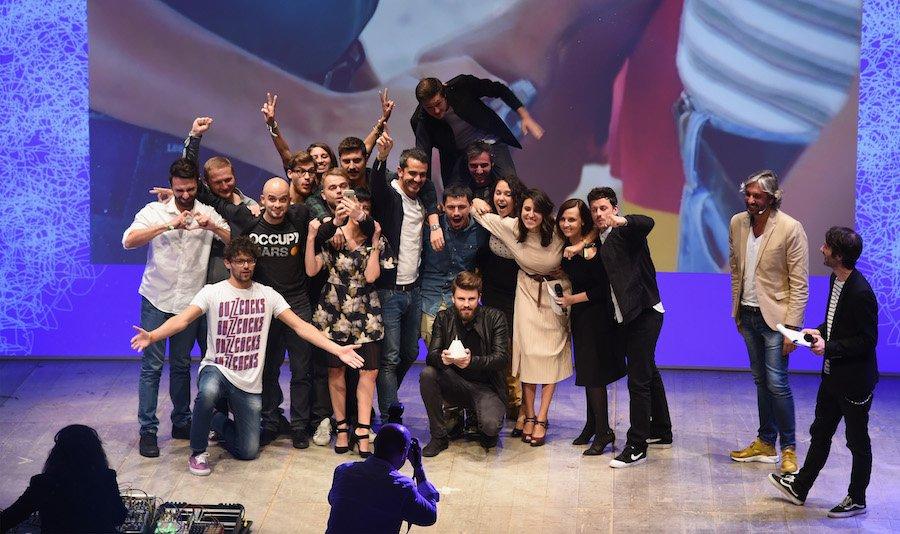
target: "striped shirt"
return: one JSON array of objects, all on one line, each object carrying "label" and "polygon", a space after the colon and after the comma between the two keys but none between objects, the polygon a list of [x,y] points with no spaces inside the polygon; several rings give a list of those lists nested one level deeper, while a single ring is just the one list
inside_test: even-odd
[{"label": "striped shirt", "polygon": [[[829,339],[831,336],[834,316],[837,305],[845,282],[837,280],[835,280],[833,286],[831,296],[828,307],[826,317],[826,334]],[[830,374],[830,361],[826,358],[824,361],[823,374]]]},{"label": "striped shirt", "polygon": [[677,57],[677,67],[684,86],[697,107],[738,124],[766,133],[812,139],[822,127],[834,117],[845,102],[849,87],[859,68],[860,26],[862,11],[861,0],[685,0]]}]

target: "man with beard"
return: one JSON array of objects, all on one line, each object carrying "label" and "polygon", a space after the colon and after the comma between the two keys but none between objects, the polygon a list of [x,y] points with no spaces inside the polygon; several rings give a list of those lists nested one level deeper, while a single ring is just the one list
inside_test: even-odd
[{"label": "man with beard", "polygon": [[[363,359],[354,351],[359,345],[339,346],[328,339],[313,326],[297,317],[283,297],[271,288],[253,281],[253,274],[260,250],[248,236],[239,236],[225,248],[224,261],[231,274],[227,280],[205,286],[192,300],[187,308],[152,331],[134,327],[138,333],[131,340],[132,348],[143,349],[156,340],[171,336],[184,329],[201,315],[209,315],[211,324],[216,326],[208,332],[210,350],[203,354],[198,377],[198,394],[194,407],[191,434],[191,455],[187,464],[191,473],[200,476],[210,475],[207,435],[211,426],[224,437],[223,447],[240,460],[252,460],[258,454],[262,380],[261,376],[272,318],[277,318],[301,337],[333,354],[350,367],[360,367]],[[215,409],[216,404],[228,400],[235,419]]]},{"label": "man with beard", "polygon": [[753,174],[742,183],[741,191],[744,195],[746,210],[731,217],[729,232],[729,251],[732,297],[732,315],[748,349],[751,371],[756,385],[759,422],[758,437],[746,448],[730,452],[732,460],[739,462],[777,463],[776,439],[780,437],[782,474],[795,473],[798,469],[796,453],[794,401],[788,379],[788,355],[796,347],[775,328],[779,323],[794,329],[802,326],[808,297],[808,241],[802,224],[779,209],[783,196],[774,171],[765,170]]},{"label": "man with beard", "polygon": [[[450,445],[443,405],[452,404],[473,409],[477,415],[482,444],[487,449],[496,446],[506,410],[505,370],[509,364],[508,346],[509,338],[505,316],[501,311],[488,307],[479,306],[481,291],[481,276],[466,270],[456,276],[452,284],[453,307],[439,311],[435,319],[425,367],[420,374],[420,390],[429,420],[431,440],[422,450],[423,456],[434,457]],[[457,341],[462,343],[462,352],[456,349]]]},{"label": "man with beard", "polygon": [[437,311],[450,307],[452,303],[452,282],[461,271],[474,271],[477,251],[487,240],[488,232],[470,217],[470,212],[473,195],[470,189],[460,184],[452,184],[443,190],[444,213],[440,215],[439,220],[446,239],[444,248],[438,252],[429,242],[423,243],[424,254],[422,261],[421,289],[423,310],[421,332],[427,346],[430,340],[432,327]]},{"label": "man with beard", "polygon": [[[200,178],[196,164],[188,159],[180,158],[169,167],[169,178],[172,195],[166,202],[151,202],[138,212],[133,222],[123,234],[122,244],[125,249],[133,249],[149,243],[150,248],[139,291],[141,298],[141,327],[153,330],[184,309],[205,283],[210,252],[214,236],[227,244],[231,236],[228,224],[209,206],[197,201]],[[181,332],[169,338],[170,396],[173,404],[172,419],[172,438],[189,439],[191,423],[190,400],[190,354],[199,326],[195,320]],[[139,452],[143,457],[159,457],[157,440],[158,421],[156,411],[161,370],[165,359],[166,339],[160,339],[145,348],[142,353],[138,403],[138,417],[140,424]]]},{"label": "man with beard", "polygon": [[[256,217],[245,205],[237,206],[216,197],[202,188],[199,198],[208,200],[218,212],[261,248],[261,254],[254,273],[254,280],[272,287],[285,298],[294,313],[307,322],[312,319],[308,291],[308,282],[303,261],[308,225],[312,216],[303,204],[290,204],[290,185],[283,179],[275,176],[265,183],[261,197],[264,212]],[[286,348],[289,354],[291,374],[290,393],[290,430],[294,447],[303,449],[309,446],[307,427],[310,423],[313,368],[309,344],[279,321],[271,325],[262,383],[262,425],[261,446],[271,442],[288,426],[280,407],[283,396],[278,380]],[[324,241],[332,237],[337,225],[343,225],[350,213],[339,208],[334,218],[325,219],[319,231],[320,240]]]}]

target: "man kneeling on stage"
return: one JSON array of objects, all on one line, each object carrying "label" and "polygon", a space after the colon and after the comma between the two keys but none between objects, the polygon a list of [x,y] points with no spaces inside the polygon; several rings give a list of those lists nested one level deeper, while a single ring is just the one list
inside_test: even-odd
[{"label": "man kneeling on stage", "polygon": [[[280,294],[270,287],[253,281],[252,277],[259,254],[258,246],[246,235],[232,240],[224,252],[224,262],[231,275],[228,279],[202,288],[186,309],[150,332],[134,326],[138,333],[131,340],[132,349],[140,350],[156,341],[170,337],[204,314],[208,315],[207,350],[202,359],[198,379],[198,394],[194,403],[190,442],[192,452],[189,462],[189,472],[201,476],[210,475],[207,448],[211,425],[222,437],[222,444],[236,459],[251,460],[257,456],[259,448],[262,396],[262,379],[269,326],[274,316],[296,332],[298,336],[336,356],[352,368],[360,368],[365,361],[354,351],[359,345],[338,346],[313,326],[298,317]],[[220,399],[226,399],[235,419],[213,409]]]},{"label": "man kneeling on stage", "polygon": [[505,371],[508,365],[508,328],[504,314],[500,311],[489,307],[479,306],[482,284],[480,275],[463,270],[452,282],[453,307],[439,311],[435,318],[425,367],[420,374],[420,389],[429,421],[431,440],[422,450],[423,456],[434,457],[449,446],[448,430],[442,406],[448,404],[474,409],[477,415],[482,445],[488,450],[496,445],[505,414]]}]

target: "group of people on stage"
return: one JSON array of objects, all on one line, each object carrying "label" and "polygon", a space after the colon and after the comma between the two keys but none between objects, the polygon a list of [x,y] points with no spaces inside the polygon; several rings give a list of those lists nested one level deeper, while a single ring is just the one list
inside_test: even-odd
[{"label": "group of people on stage", "polygon": [[[198,159],[201,137],[211,130],[212,117],[195,118],[182,157],[170,167],[170,187],[152,190],[161,197],[141,210],[122,237],[125,248],[151,245],[141,285],[141,326],[131,345],[143,351],[139,390],[140,454],[158,457],[156,404],[166,341],[169,345],[173,438],[191,439],[190,471],[209,475],[208,442],[212,432],[236,458],[252,459],[265,444],[288,432],[296,448],[333,443],[335,451],[369,457],[372,424],[402,423],[403,407],[397,393],[424,340],[429,351],[418,381],[432,436],[421,456],[435,456],[464,434],[494,448],[506,417],[516,420],[512,435],[535,447],[546,444],[555,385],[573,375],[586,392],[586,425],[573,443],[587,446],[584,455],[602,455],[616,440],[608,418],[607,385],[627,375],[631,423],[624,446],[609,466],[620,469],[646,461],[648,448],[669,448],[674,440],[665,389],[654,357],[664,315],[647,239],[655,224],[651,217],[620,213],[617,195],[610,187],[595,187],[585,199],[568,199],[558,209],[542,190],[526,187],[517,176],[509,147],[521,147],[512,132],[481,98],[499,98],[520,115],[522,133],[540,139],[544,132],[508,87],[499,82],[463,75],[446,82],[424,77],[415,89],[419,104],[411,119],[417,146],[401,151],[395,173],[386,164],[394,144],[387,125],[395,104],[382,92],[381,115],[365,139],[347,137],[333,150],[325,143],[314,143],[305,150],[293,152],[276,122],[277,96],[268,95],[261,111],[287,176],[266,181],[258,204],[238,190],[231,162],[220,155],[205,161],[201,178]],[[835,269],[828,319],[820,328],[806,331],[825,363],[810,460],[797,476],[793,402],[787,379],[787,355],[793,348],[775,326],[802,327],[808,292],[808,245],[802,226],[779,209],[781,194],[775,174],[765,170],[748,178],[741,187],[748,209],[731,220],[732,313],[746,342],[759,400],[760,434],[748,448],[731,453],[733,460],[777,462],[776,440],[780,437],[782,475],[772,479],[802,502],[824,460],[835,427],[841,416],[854,420],[852,504],[864,506],[871,455],[865,424],[877,373],[874,351],[877,307],[867,283],[853,267],[863,245],[852,229],[832,228],[823,247],[826,264]],[[189,353],[196,338],[203,353],[193,413],[190,407]],[[287,349],[290,365],[290,420],[283,415],[279,372]],[[431,150],[439,150],[443,190],[439,201],[431,176]]]}]

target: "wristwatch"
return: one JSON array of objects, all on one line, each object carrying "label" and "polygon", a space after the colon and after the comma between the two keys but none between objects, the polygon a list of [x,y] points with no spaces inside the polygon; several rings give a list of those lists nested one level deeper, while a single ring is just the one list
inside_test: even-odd
[{"label": "wristwatch", "polygon": [[169,223],[166,225],[167,231],[171,231],[175,229],[175,227],[170,223]]},{"label": "wristwatch", "polygon": [[438,224],[434,224],[430,225],[430,231],[435,231],[440,229],[440,225]]}]

